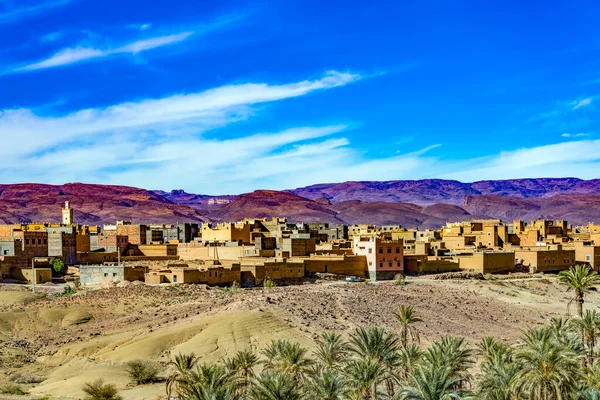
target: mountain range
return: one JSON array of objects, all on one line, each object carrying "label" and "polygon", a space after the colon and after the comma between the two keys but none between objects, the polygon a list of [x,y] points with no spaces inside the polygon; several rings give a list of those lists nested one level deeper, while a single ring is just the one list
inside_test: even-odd
[{"label": "mountain range", "polygon": [[552,219],[566,219],[577,225],[600,221],[600,179],[584,180],[573,178],[542,178],[469,182],[435,179],[408,181],[370,181],[321,184],[284,191],[263,190],[237,195],[209,195],[188,193],[182,190],[165,191],[149,190],[124,186],[69,183],[63,185],[23,184],[0,185],[0,221],[4,223],[60,221],[60,210],[65,200],[69,200],[74,208],[76,222],[88,224],[112,223],[116,220],[131,220],[135,223],[153,223],[233,221],[248,217],[284,216],[294,221],[321,221],[333,223],[345,223],[400,224],[406,227],[438,227],[447,221],[457,221],[478,218],[500,218],[504,220],[545,218]]}]

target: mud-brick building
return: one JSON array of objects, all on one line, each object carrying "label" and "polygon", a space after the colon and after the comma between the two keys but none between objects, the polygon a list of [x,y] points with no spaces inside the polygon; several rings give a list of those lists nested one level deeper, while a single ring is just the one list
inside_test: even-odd
[{"label": "mud-brick building", "polygon": [[513,272],[515,269],[515,253],[511,251],[479,251],[469,255],[465,255],[456,257],[458,261],[460,269],[480,272],[484,274],[503,273]]},{"label": "mud-brick building", "polygon": [[392,280],[399,274],[403,274],[404,270],[404,251],[402,239],[394,240],[385,240],[378,237],[368,236],[362,236],[353,238],[354,244],[353,250],[355,255],[366,256],[369,279],[374,280]]},{"label": "mud-brick building", "polygon": [[542,272],[556,272],[565,270],[575,265],[576,261],[576,257],[575,250],[571,250],[563,249],[562,245],[553,245],[549,246],[539,246],[519,249],[515,251],[515,256],[516,262],[530,268],[531,273]]},{"label": "mud-brick building", "polygon": [[136,266],[136,267],[120,265],[79,265],[80,275],[80,282],[83,284],[100,284],[113,281],[134,281],[138,280],[143,281],[147,271],[147,267]]}]

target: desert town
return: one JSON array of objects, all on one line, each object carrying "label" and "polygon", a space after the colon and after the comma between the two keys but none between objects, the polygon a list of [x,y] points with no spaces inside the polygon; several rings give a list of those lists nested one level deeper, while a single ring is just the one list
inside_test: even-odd
[{"label": "desert town", "polygon": [[[238,222],[211,224],[184,223],[169,225],[148,225],[119,221],[112,225],[97,226],[77,225],[73,219],[73,209],[67,200],[63,209],[61,223],[26,223],[0,226],[0,268],[2,279],[7,282],[43,284],[57,278],[57,272],[84,285],[121,281],[141,281],[148,284],[181,283],[227,286],[236,283],[246,287],[260,285],[266,280],[293,283],[321,274],[374,281],[399,279],[405,275],[415,275],[470,271],[486,274],[520,272],[557,272],[578,264],[587,264],[597,271],[600,267],[600,226],[591,223],[587,226],[573,227],[566,221],[535,220],[528,223],[516,221],[507,224],[499,220],[479,220],[455,223],[449,222],[438,230],[414,230],[395,225],[374,226],[370,225],[330,225],[326,223],[290,223],[286,218],[248,219]],[[57,259],[62,266],[58,271],[53,266]]]}]

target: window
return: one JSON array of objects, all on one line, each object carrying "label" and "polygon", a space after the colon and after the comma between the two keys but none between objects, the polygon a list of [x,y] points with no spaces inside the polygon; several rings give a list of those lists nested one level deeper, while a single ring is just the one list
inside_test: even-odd
[{"label": "window", "polygon": [[379,266],[381,268],[383,268],[383,263],[380,263]]},{"label": "window", "polygon": [[29,244],[29,239],[26,239],[26,244]]},{"label": "window", "polygon": [[400,248],[396,248],[396,253],[399,254],[400,252]]},{"label": "window", "polygon": [[487,235],[490,236],[491,236],[491,232],[488,232]]},{"label": "window", "polygon": [[47,239],[43,239],[43,244],[47,244]]},{"label": "window", "polygon": [[372,250],[373,249],[369,248],[368,253],[371,254],[372,254]]},{"label": "window", "polygon": [[8,254],[8,250],[4,250],[4,255],[7,255]]},{"label": "window", "polygon": [[397,264],[397,267],[401,267],[401,263],[399,261]]},{"label": "window", "polygon": [[585,257],[586,261],[590,261],[591,258],[589,254],[588,253]]},{"label": "window", "polygon": [[389,265],[389,267],[392,267],[392,262],[390,262]]},{"label": "window", "polygon": [[392,249],[390,248],[388,248],[387,251],[388,254],[391,254],[392,253]]},{"label": "window", "polygon": [[113,273],[113,277],[116,277],[117,275],[117,273]]},{"label": "window", "polygon": [[372,266],[372,262],[370,260],[369,262],[369,266]]},{"label": "window", "polygon": [[108,277],[108,273],[104,273],[104,277]]},{"label": "window", "polygon": [[40,238],[38,238],[38,244],[41,244],[42,243],[42,239]]},{"label": "window", "polygon": [[177,277],[175,274],[173,277],[173,283],[177,283]]},{"label": "window", "polygon": [[378,250],[378,251],[381,255],[383,252],[383,248],[380,247]]}]

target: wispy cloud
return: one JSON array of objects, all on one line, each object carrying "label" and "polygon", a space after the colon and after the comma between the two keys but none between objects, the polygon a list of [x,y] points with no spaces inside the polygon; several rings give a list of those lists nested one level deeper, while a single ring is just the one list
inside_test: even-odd
[{"label": "wispy cloud", "polygon": [[[47,58],[31,63],[18,66],[9,71],[5,71],[4,74],[28,72],[67,66],[84,62],[95,61],[125,55],[134,55],[151,50],[174,45],[187,40],[194,36],[205,35],[217,30],[226,28],[246,18],[249,14],[236,14],[220,18],[207,24],[201,24],[187,30],[160,36],[155,36],[110,46],[91,46],[87,43],[62,49]],[[88,37],[87,42],[109,41],[110,39],[100,37],[92,32],[86,30],[85,32]],[[135,27],[142,31],[148,30],[152,25],[148,23]],[[50,40],[51,36],[46,35]]]},{"label": "wispy cloud", "polygon": [[592,97],[588,97],[577,101],[572,102],[571,105],[573,105],[572,110],[576,110],[590,105],[591,103],[592,105]]},{"label": "wispy cloud", "polygon": [[62,35],[62,33],[60,32],[52,32],[41,36],[40,38],[40,42],[45,43],[49,42],[53,42],[59,39]]},{"label": "wispy cloud", "polygon": [[37,4],[18,7],[19,8],[9,9],[4,11],[0,10],[0,24],[4,24],[15,23],[23,19],[44,13],[56,8],[65,6],[71,3],[73,0],[50,0],[48,1],[43,1]]},{"label": "wispy cloud", "polygon": [[[348,142],[342,138],[325,139],[321,146],[311,142],[344,131],[346,125],[308,126],[235,138],[207,138],[202,134],[208,130],[226,126],[240,120],[252,117],[256,112],[254,105],[297,97],[350,84],[362,78],[359,74],[331,71],[318,79],[275,85],[263,83],[249,83],[223,86],[197,93],[179,94],[157,99],[150,99],[113,105],[105,108],[85,109],[59,116],[38,115],[33,109],[8,109],[0,112],[0,137],[6,138],[0,152],[5,167],[0,171],[0,181],[28,180],[49,182],[79,180],[105,182],[131,179],[132,184],[140,184],[146,177],[183,167],[177,175],[182,179],[172,184],[189,186],[198,176],[197,171],[203,170],[202,183],[209,179],[218,182],[219,168],[225,175],[237,168],[247,169],[257,160],[280,156],[293,161],[299,158],[306,158],[317,149],[342,149]],[[51,176],[48,166],[57,166]],[[156,182],[145,182],[155,187]],[[95,159],[94,163],[83,161]]]},{"label": "wispy cloud", "polygon": [[554,110],[541,113],[531,117],[526,121],[527,123],[540,122],[545,126],[563,130],[580,129],[586,126],[591,122],[588,111],[594,107],[593,102],[594,96],[580,98],[572,101],[564,101],[558,102]]},{"label": "wispy cloud", "polygon": [[101,49],[85,47],[67,48],[56,53],[47,59],[20,67],[15,69],[15,72],[19,72],[32,71],[63,66],[121,54],[137,54],[141,52],[181,42],[193,35],[193,32],[185,32],[176,34],[151,38],[132,42],[120,47],[113,49]]},{"label": "wispy cloud", "polygon": [[561,137],[568,138],[577,138],[588,137],[592,134],[588,133],[584,133],[580,132],[582,133],[565,133],[561,134]]}]

